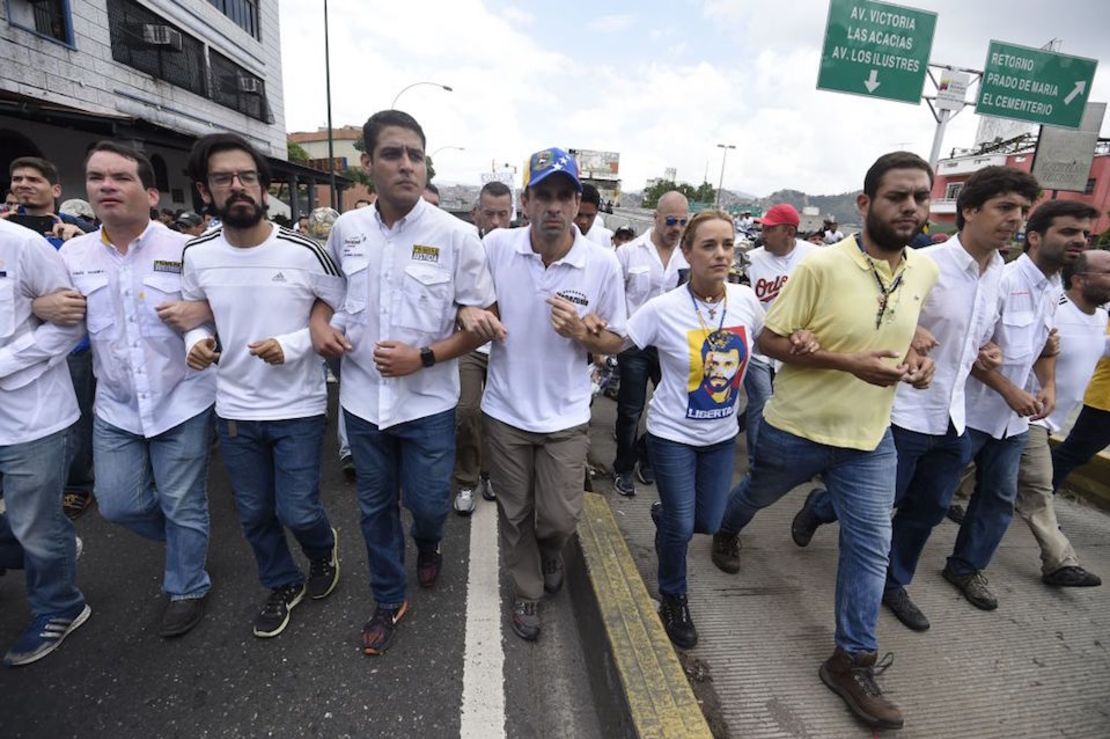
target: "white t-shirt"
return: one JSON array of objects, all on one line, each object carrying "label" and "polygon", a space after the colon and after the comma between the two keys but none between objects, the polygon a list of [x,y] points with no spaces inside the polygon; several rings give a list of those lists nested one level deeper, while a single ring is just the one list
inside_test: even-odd
[{"label": "white t-shirt", "polygon": [[[217,375],[216,413],[221,417],[236,420],[283,420],[321,415],[326,412],[326,387],[320,357],[313,352],[308,326],[310,312],[317,297],[336,309],[342,306],[345,288],[342,274],[325,249],[314,241],[274,224],[270,236],[261,244],[248,248],[233,247],[225,240],[222,228],[189,241],[182,256],[181,294],[185,300],[209,300],[221,346]],[[249,353],[248,344],[276,337],[283,350],[284,364],[272,365]],[[213,333],[209,325],[186,333],[186,351]]]},{"label": "white t-shirt", "polygon": [[545,301],[555,294],[575,304],[580,316],[595,314],[607,321],[610,332],[625,336],[626,310],[620,267],[614,252],[589,241],[574,228],[574,244],[564,257],[545,268],[540,255],[532,250],[529,227],[495,230],[484,238],[502,323],[509,334],[505,342],[492,342],[486,388],[482,402],[483,412],[504,423],[529,432],[550,433],[589,423],[591,388],[586,349],[581,343],[558,335],[551,324],[551,306]]},{"label": "white t-shirt", "polygon": [[[749,263],[746,271],[753,291],[765,311],[769,310],[793,271],[806,255],[820,247],[803,240],[796,239],[794,249],[782,257],[776,256],[764,247],[759,247],[748,252]],[[767,365],[774,364],[770,358],[754,350],[752,359]]]},{"label": "white t-shirt", "polygon": [[[727,311],[710,318],[704,305],[699,305],[704,328],[698,319],[692,294],[687,286],[681,286],[649,301],[628,320],[628,336],[640,348],[656,346],[663,377],[650,402],[646,428],[651,434],[675,442],[696,446],[707,446],[728,440],[738,433],[735,414],[743,376],[747,368],[753,342],[763,327],[764,311],[752,290],[745,285],[727,284]],[[719,337],[718,326],[726,337]]]},{"label": "white t-shirt", "polygon": [[1034,422],[1054,432],[1060,430],[1074,409],[1082,403],[1085,390],[1097,364],[1107,353],[1107,343],[1105,337],[1108,320],[1107,310],[1098,307],[1092,315],[1085,314],[1065,295],[1061,300],[1056,313],[1056,326],[1060,342],[1060,351],[1057,356],[1055,372],[1056,390],[1056,404],[1053,413],[1045,420]]}]

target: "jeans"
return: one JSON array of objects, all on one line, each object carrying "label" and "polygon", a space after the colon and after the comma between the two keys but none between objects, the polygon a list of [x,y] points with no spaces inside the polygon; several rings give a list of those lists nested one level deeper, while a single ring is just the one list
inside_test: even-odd
[{"label": "jeans", "polygon": [[617,417],[615,428],[617,454],[612,468],[615,474],[631,472],[637,462],[650,467],[650,452],[643,436],[638,436],[639,421],[644,409],[648,379],[657,387],[661,376],[657,351],[653,346],[642,349],[634,347],[618,354],[619,385],[617,403]]},{"label": "jeans", "polygon": [[646,439],[653,459],[656,482],[663,508],[657,548],[659,593],[670,596],[686,595],[687,590],[686,561],[688,545],[694,533],[713,534],[717,532],[728,501],[734,460],[735,438],[709,446],[693,446],[668,440],[649,434]]},{"label": "jeans", "polygon": [[[337,433],[338,453],[340,461],[350,455],[350,447],[348,442],[344,414],[340,408],[337,421]],[[327,367],[335,377],[337,382],[341,383],[341,362],[339,358],[329,358],[324,361]]]},{"label": "jeans", "polygon": [[976,466],[975,479],[975,492],[971,498],[951,556],[947,560],[947,568],[958,577],[966,576],[987,568],[1013,517],[1020,460],[1029,432],[1001,439],[994,439],[986,433],[968,427],[971,454]]},{"label": "jeans", "polygon": [[326,417],[321,415],[295,419],[264,421],[241,421],[219,418],[218,423],[222,455],[231,481],[243,531],[256,559],[261,583],[271,589],[303,583],[304,579],[289,550],[283,527],[290,529],[308,560],[329,558],[336,540],[319,495],[320,461]]},{"label": "jeans", "polygon": [[840,520],[839,559],[836,589],[836,645],[850,654],[877,650],[875,631],[886,573],[891,533],[890,511],[894,502],[896,481],[896,449],[889,429],[874,450],[866,451],[824,445],[793,435],[765,422],[760,430],[759,447],[750,472],[733,490],[720,533],[735,535],[763,508],[777,501],[793,488],[819,474],[823,476],[836,517]]},{"label": "jeans", "polygon": [[1053,489],[1058,490],[1073,470],[1085,464],[1110,443],[1110,413],[1084,404],[1072,429],[1064,442],[1058,445],[1052,452],[1053,475],[1052,482]]},{"label": "jeans", "polygon": [[921,554],[934,527],[943,521],[963,471],[971,458],[971,442],[968,433],[956,434],[954,426],[950,423],[945,435],[928,435],[893,426],[892,431],[898,455],[896,502],[897,512],[893,520],[890,560],[885,589],[892,591],[908,586],[912,580]]},{"label": "jeans", "polygon": [[93,436],[93,409],[96,387],[96,382],[92,369],[92,351],[86,348],[83,352],[70,353],[67,358],[69,371],[77,399],[81,417],[71,428],[72,461],[69,466],[64,489],[92,493],[94,487]]},{"label": "jeans", "polygon": [[95,452],[98,508],[102,517],[148,539],[166,542],[163,590],[173,600],[204,597],[212,586],[205,567],[209,538],[209,514],[206,488],[210,447],[212,411],[211,406],[195,416],[156,436],[149,438],[117,428],[98,417],[94,419],[93,443]]},{"label": "jeans", "polygon": [[413,519],[411,534],[418,548],[435,547],[440,542],[451,504],[451,479],[455,458],[455,410],[450,410],[383,429],[344,410],[357,475],[356,486],[361,517],[360,523],[367,550],[371,592],[379,607],[397,609],[405,600],[404,539],[400,514],[401,502],[410,512]]},{"label": "jeans", "polygon": [[772,394],[773,369],[771,365],[753,358],[749,363],[748,368],[743,380],[743,386],[747,397],[746,414],[746,437],[749,462],[754,455],[760,429],[763,419],[763,410],[766,403]]},{"label": "jeans", "polygon": [[85,598],[75,585],[76,565],[75,530],[61,507],[70,429],[65,429],[33,441],[0,447],[0,489],[6,508],[0,515],[0,569],[24,569],[29,603],[34,616],[62,615],[71,616],[83,609]]}]

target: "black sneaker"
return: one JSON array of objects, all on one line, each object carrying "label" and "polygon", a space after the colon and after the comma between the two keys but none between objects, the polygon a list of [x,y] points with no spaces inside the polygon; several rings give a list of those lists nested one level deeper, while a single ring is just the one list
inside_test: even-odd
[{"label": "black sneaker", "polygon": [[971,604],[983,610],[995,610],[998,605],[997,600],[988,587],[988,580],[980,570],[964,576],[956,575],[947,565],[942,572],[943,577],[959,589]]},{"label": "black sneaker", "polygon": [[348,453],[340,458],[340,466],[345,478],[349,481],[355,481],[357,475],[355,466],[352,455]]},{"label": "black sneaker", "polygon": [[331,551],[328,556],[310,562],[310,571],[306,586],[308,595],[313,599],[322,599],[326,597],[334,590],[338,583],[340,570],[338,555],[338,531],[332,527],[333,539],[334,543]]},{"label": "black sneaker", "polygon": [[636,495],[635,485],[632,472],[626,472],[622,473],[616,473],[614,477],[614,487],[620,496],[628,497],[632,497]]},{"label": "black sneaker", "polygon": [[641,462],[637,462],[635,465],[635,476],[642,484],[649,485],[655,484],[655,478],[653,470],[651,467]]},{"label": "black sneaker", "polygon": [[696,646],[698,639],[696,630],[690,615],[686,595],[674,596],[662,595],[659,614],[661,621],[668,636],[674,645],[683,649],[690,649]]},{"label": "black sneaker", "polygon": [[81,490],[71,489],[65,491],[63,495],[63,510],[66,516],[72,521],[76,520],[89,510],[94,500],[94,496],[91,492]]},{"label": "black sneaker", "polygon": [[378,606],[370,620],[363,627],[361,639],[363,653],[367,655],[380,655],[388,649],[394,638],[397,625],[407,613],[409,606],[406,599],[398,608],[384,608]]},{"label": "black sneaker", "polygon": [[550,594],[556,594],[561,588],[564,581],[564,564],[562,555],[559,554],[553,557],[545,558],[542,563],[542,569],[544,584],[544,590]]},{"label": "black sneaker", "polygon": [[261,611],[254,621],[253,632],[256,637],[269,638],[277,636],[285,629],[289,622],[289,612],[302,601],[305,593],[305,587],[303,583],[293,585],[289,585],[273,589]]},{"label": "black sneaker", "polygon": [[520,638],[527,641],[537,641],[541,628],[541,622],[538,610],[539,606],[537,602],[520,598],[515,598],[513,606],[511,625],[512,631]]},{"label": "black sneaker", "polygon": [[162,638],[170,638],[183,635],[195,627],[201,620],[204,614],[207,596],[199,598],[193,598],[170,601],[163,613],[159,634]]},{"label": "black sneaker", "polygon": [[947,518],[958,525],[962,525],[966,514],[965,508],[961,505],[957,504],[949,505],[946,515]]},{"label": "black sneaker", "polygon": [[882,603],[887,606],[902,624],[914,631],[926,631],[931,627],[927,618],[923,613],[912,601],[903,587],[895,590],[885,591],[882,597]]},{"label": "black sneaker", "polygon": [[800,547],[806,547],[811,541],[817,529],[822,523],[813,512],[813,501],[824,491],[820,489],[815,489],[810,491],[801,510],[795,516],[791,525],[791,536],[796,545]]},{"label": "black sneaker", "polygon": [[1101,578],[1079,566],[1066,566],[1042,576],[1042,582],[1048,585],[1063,587],[1092,587],[1101,585]]},{"label": "black sneaker", "polygon": [[713,536],[711,555],[713,563],[722,571],[732,574],[738,573],[740,568],[740,543],[738,535],[731,535],[723,533],[718,533]]},{"label": "black sneaker", "polygon": [[443,558],[438,543],[434,546],[418,547],[417,566],[417,572],[419,585],[424,588],[430,588],[434,586],[441,571]]},{"label": "black sneaker", "polygon": [[496,494],[494,490],[490,479],[488,475],[484,476],[480,476],[479,483],[479,489],[484,500],[491,501],[496,501]]}]

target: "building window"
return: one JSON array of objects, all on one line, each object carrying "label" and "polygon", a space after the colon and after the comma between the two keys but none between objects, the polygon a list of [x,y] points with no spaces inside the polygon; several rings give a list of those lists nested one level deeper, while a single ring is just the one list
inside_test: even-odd
[{"label": "building window", "polygon": [[237,25],[253,37],[260,40],[259,7],[259,0],[208,0],[210,4],[219,10]]},{"label": "building window", "polygon": [[212,99],[216,102],[264,122],[272,123],[274,119],[265,93],[265,82],[259,77],[249,72],[217,52],[210,49],[209,53],[211,69]]},{"label": "building window", "polygon": [[179,28],[132,0],[107,0],[112,56],[114,60],[202,96],[206,95],[204,47],[200,41],[182,32]]},{"label": "building window", "polygon": [[957,199],[964,184],[962,181],[957,183],[950,183],[946,185],[945,195],[945,199],[949,200],[953,200]]},{"label": "building window", "polygon": [[9,22],[13,25],[68,45],[73,46],[73,33],[68,0],[7,0]]},{"label": "building window", "polygon": [[1090,178],[1087,182],[1084,190],[1084,194],[1093,194],[1095,190],[1096,184],[1096,178]]},{"label": "building window", "polygon": [[156,189],[161,193],[168,193],[170,189],[167,167],[164,158],[159,154],[153,154],[150,159],[154,176]]}]

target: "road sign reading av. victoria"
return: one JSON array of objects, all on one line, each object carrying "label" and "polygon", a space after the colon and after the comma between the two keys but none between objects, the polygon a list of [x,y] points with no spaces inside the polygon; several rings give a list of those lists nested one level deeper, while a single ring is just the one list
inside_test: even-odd
[{"label": "road sign reading av. victoria", "polygon": [[977,114],[1030,121],[1035,123],[1075,128],[1079,127],[1097,66],[1097,61],[995,41],[990,42],[976,108]]},{"label": "road sign reading av. victoria", "polygon": [[817,84],[817,88],[918,104],[921,98],[937,17],[936,13],[868,0],[830,0],[828,18]]}]

